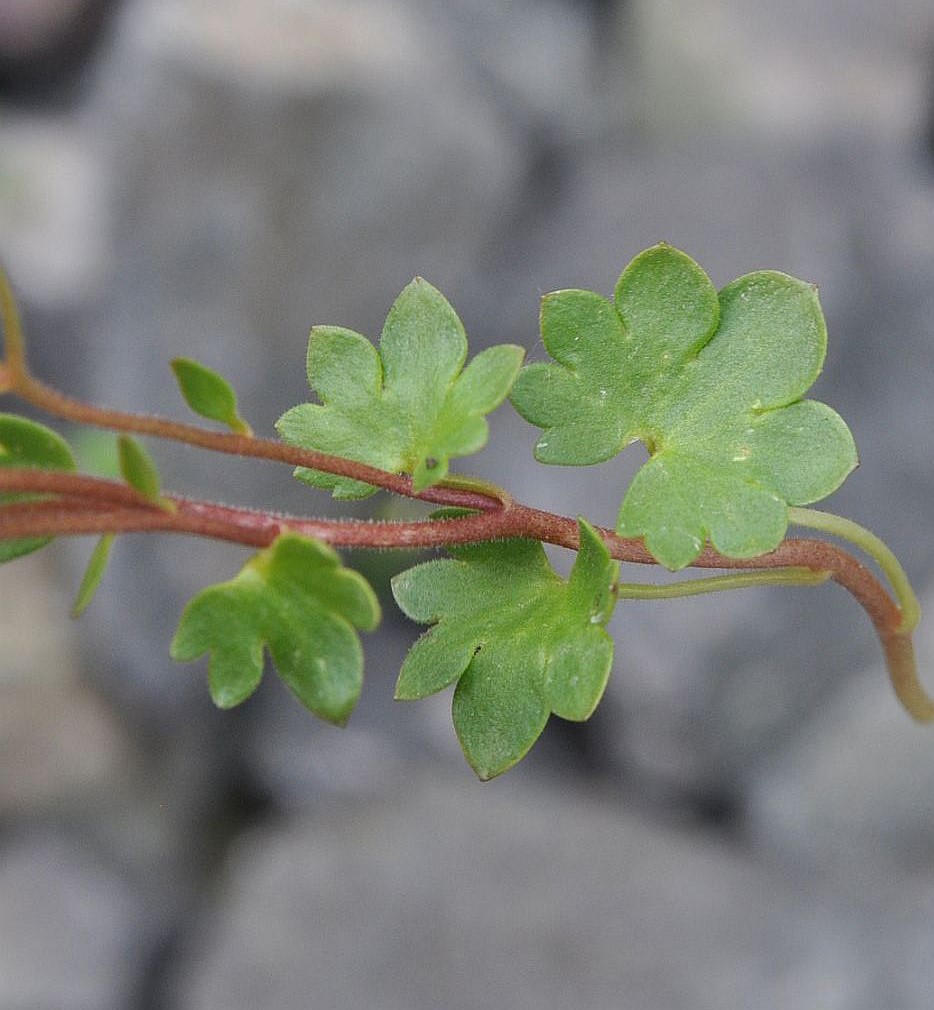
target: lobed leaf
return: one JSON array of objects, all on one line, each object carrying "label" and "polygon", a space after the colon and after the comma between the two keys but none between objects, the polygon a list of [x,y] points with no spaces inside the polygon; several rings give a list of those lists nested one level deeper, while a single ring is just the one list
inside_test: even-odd
[{"label": "lobed leaf", "polygon": [[323,543],[290,533],[281,535],[270,547],[256,554],[233,580],[204,589],[187,604],[170,648],[173,660],[190,661],[210,652],[209,685],[213,701],[221,708],[235,707],[256,691],[262,677],[264,645],[268,649],[280,677],[305,706],[324,720],[343,726],[355,705],[362,687],[363,653],[356,630],[371,631],[379,624],[380,608],[374,592],[362,575],[343,567],[337,554]]},{"label": "lobed leaf", "polygon": [[[276,424],[280,435],[287,443],[365,463],[386,471],[411,473],[417,492],[441,481],[447,473],[450,459],[478,452],[487,442],[488,428],[484,415],[495,409],[506,397],[519,370],[524,352],[518,346],[502,345],[482,351],[464,368],[468,344],[461,322],[444,296],[427,282],[418,277],[403,290],[387,315],[378,350],[362,335],[340,327],[318,326],[311,330],[307,358],[308,382],[321,402],[298,405],[285,413]],[[310,485],[331,490],[335,498],[363,498],[377,491],[369,484],[305,468],[297,468],[295,475]]]},{"label": "lobed leaf", "polygon": [[539,737],[551,713],[576,722],[588,718],[601,698],[609,676],[613,652],[612,640],[605,630],[616,600],[612,589],[618,570],[600,536],[583,519],[579,520],[580,550],[567,582],[550,567],[541,544],[534,540],[510,540],[451,548],[452,559],[432,560],[405,571],[392,580],[393,595],[402,610],[413,620],[434,625],[409,651],[397,682],[396,698],[410,700],[422,698],[457,682],[452,707],[455,728],[467,760],[482,780],[495,777],[519,761]]},{"label": "lobed leaf", "polygon": [[827,405],[801,399],[820,373],[826,349],[826,330],[815,287],[784,274],[763,270],[738,279],[717,294],[707,275],[685,254],[662,243],[638,255],[621,274],[613,302],[592,291],[559,291],[543,298],[541,318],[542,341],[557,364],[536,363],[521,370],[510,397],[521,415],[544,430],[534,453],[541,462],[584,466],[608,460],[637,439],[645,442],[651,456],[624,496],[615,528],[623,537],[642,537],[655,558],[673,570],[692,563],[708,540],[728,557],[752,557],[774,549],[786,534],[788,506],[814,503],[835,490],[858,462],[852,436],[842,419]]},{"label": "lobed leaf", "polygon": [[[57,433],[42,425],[17,415],[0,414],[0,467],[18,468],[22,467],[49,470],[75,471],[76,465],[69,446]],[[52,537],[0,540],[0,563],[28,554],[46,545]],[[0,494],[0,504],[34,500],[40,496],[18,493]]]}]

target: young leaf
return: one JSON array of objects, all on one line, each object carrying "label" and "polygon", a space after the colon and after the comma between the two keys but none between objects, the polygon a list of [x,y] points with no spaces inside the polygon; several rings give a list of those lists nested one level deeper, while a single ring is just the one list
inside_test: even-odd
[{"label": "young leaf", "polygon": [[622,536],[643,537],[650,552],[671,570],[692,563],[708,538],[723,554],[739,558],[759,555],[776,547],[786,533],[788,506],[815,502],[835,490],[858,462],[852,436],[842,419],[823,403],[800,399],[821,371],[826,347],[826,330],[815,287],[778,272],[761,271],[739,278],[717,294],[706,274],[685,253],[661,244],[638,255],[620,276],[613,303],[591,291],[559,291],[544,297],[540,323],[545,346],[558,364],[534,364],[522,370],[511,395],[521,416],[545,430],[535,449],[541,462],[582,466],[607,460],[637,439],[646,443],[651,455],[624,496],[616,527]]},{"label": "young leaf", "polygon": [[118,451],[121,474],[127,483],[146,497],[156,502],[160,500],[161,483],[156,465],[139,441],[129,435],[121,434],[118,439]]},{"label": "young leaf", "polygon": [[[286,412],[276,424],[281,437],[290,444],[341,456],[391,472],[410,472],[416,490],[423,490],[445,478],[450,458],[474,454],[485,445],[489,432],[484,416],[504,401],[521,365],[524,350],[514,345],[500,345],[481,352],[464,368],[468,344],[460,319],[440,292],[418,277],[403,290],[388,314],[377,351],[366,337],[341,327],[319,326],[312,329],[307,354],[308,381],[321,403],[300,405]],[[300,467],[294,475],[313,486],[331,489],[335,498],[363,498],[377,490],[368,484]]]},{"label": "young leaf", "polygon": [[204,589],[187,604],[170,648],[173,660],[190,661],[210,651],[209,686],[215,705],[231,709],[256,691],[262,676],[264,644],[268,648],[280,677],[308,709],[327,721],[343,726],[356,703],[362,686],[363,652],[354,628],[371,632],[380,621],[380,606],[370,586],[360,574],[344,568],[337,554],[324,544],[293,534],[283,534],[268,548],[256,554],[233,580]]},{"label": "young leaf", "polygon": [[[31,467],[40,469],[74,471],[76,467],[70,448],[60,436],[49,428],[17,415],[0,414],[0,467],[20,468]],[[53,538],[45,537],[0,541],[0,563],[25,555],[46,545]],[[33,500],[38,496],[18,493],[0,494],[0,504]]]},{"label": "young leaf", "polygon": [[71,614],[72,618],[78,618],[86,609],[92,600],[98,588],[106,570],[111,550],[115,537],[111,534],[106,534],[99,539],[91,555],[72,607]]},{"label": "young leaf", "polygon": [[219,373],[192,359],[179,357],[171,361],[171,366],[181,393],[189,407],[200,416],[225,424],[236,433],[248,435],[252,433],[249,424],[241,418],[238,412],[236,395],[231,385]]},{"label": "young leaf", "polygon": [[396,576],[391,583],[399,607],[413,620],[436,625],[415,643],[405,660],[396,688],[396,698],[410,700],[425,697],[457,681],[452,708],[455,727],[467,760],[482,780],[493,778],[519,761],[540,735],[551,713],[576,722],[588,718],[602,696],[610,671],[614,644],[604,628],[616,602],[612,589],[618,570],[600,536],[581,518],[579,553],[567,582],[551,569],[540,543],[523,539],[451,548],[454,558],[428,561]]}]

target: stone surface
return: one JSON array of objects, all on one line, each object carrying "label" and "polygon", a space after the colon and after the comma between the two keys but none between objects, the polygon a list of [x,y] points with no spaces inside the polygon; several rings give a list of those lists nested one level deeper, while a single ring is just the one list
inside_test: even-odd
[{"label": "stone surface", "polygon": [[0,643],[0,768],[0,815],[8,817],[39,812],[88,810],[123,786],[132,763],[129,742],[115,713],[105,701],[93,693],[80,679],[79,639],[68,619],[68,606],[46,557],[34,555],[0,569]]},{"label": "stone surface", "polygon": [[0,127],[0,245],[6,267],[25,301],[49,311],[84,307],[98,298],[110,267],[106,210],[107,187],[102,175],[103,163],[89,136],[79,124],[59,118],[4,114]]},{"label": "stone surface", "polygon": [[137,960],[145,935],[140,923],[145,921],[129,886],[98,854],[83,848],[81,840],[63,833],[37,831],[18,837],[5,836],[0,851],[0,1005],[12,1008],[54,1008],[62,1010],[114,1010],[126,1006],[136,980]]},{"label": "stone surface", "polygon": [[[864,866],[883,865],[929,871],[934,867],[934,766],[930,727],[915,725],[894,699],[883,667],[880,662],[856,673],[763,768],[750,794],[749,828],[758,845],[783,859],[812,867],[824,867],[832,851],[828,872],[850,876]],[[915,642],[922,677],[931,692],[931,658],[934,654],[934,631],[922,622]],[[934,606],[934,596],[929,593],[921,602],[928,614]]]},{"label": "stone surface", "polygon": [[411,780],[379,801],[346,807],[251,834],[233,850],[218,908],[204,920],[178,989],[179,1003],[194,1010],[210,1007],[374,1006],[412,1010],[424,1007],[646,1008],[834,1007],[871,1010],[871,996],[888,971],[880,959],[865,960],[846,922],[846,908],[713,843],[662,829],[598,802],[514,781],[484,786],[436,776],[430,781]]},{"label": "stone surface", "polygon": [[640,118],[664,131],[714,127],[794,137],[862,133],[909,136],[926,104],[925,63],[928,54],[919,40],[928,37],[934,25],[934,15],[925,0],[898,0],[883,8],[867,0],[837,0],[819,5],[799,0],[777,7],[764,3],[750,4],[737,0],[634,0],[629,28],[634,22],[639,43]]}]

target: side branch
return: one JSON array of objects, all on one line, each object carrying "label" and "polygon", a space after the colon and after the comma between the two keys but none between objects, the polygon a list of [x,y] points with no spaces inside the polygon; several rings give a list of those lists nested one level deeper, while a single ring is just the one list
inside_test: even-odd
[{"label": "side branch", "polygon": [[7,386],[0,385],[0,392],[11,392],[32,405],[54,416],[80,424],[174,441],[225,454],[268,460],[323,471],[379,487],[392,493],[432,503],[487,511],[501,507],[499,497],[479,481],[469,487],[435,486],[418,493],[413,490],[411,477],[391,473],[341,457],[299,448],[276,440],[217,431],[152,415],[118,411],[92,405],[63,394],[27,373],[9,367],[7,371]]}]

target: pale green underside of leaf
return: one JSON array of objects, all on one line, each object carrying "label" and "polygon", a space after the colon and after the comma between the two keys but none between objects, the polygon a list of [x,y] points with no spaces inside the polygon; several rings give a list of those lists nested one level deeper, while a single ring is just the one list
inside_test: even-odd
[{"label": "pale green underside of leaf", "polygon": [[726,555],[745,558],[774,548],[784,535],[788,505],[814,502],[834,491],[857,463],[855,444],[843,420],[826,405],[800,399],[821,372],[827,335],[814,286],[770,270],[741,277],[717,294],[705,273],[685,254],[661,244],[637,256],[621,275],[614,303],[591,291],[559,291],[543,299],[541,325],[544,344],[558,364],[535,363],[523,369],[512,391],[511,400],[523,418],[544,429],[535,454],[545,464],[586,465],[608,460],[633,441],[644,440],[652,457],[631,485],[620,508],[618,533],[643,538],[654,557],[674,570],[692,562],[708,538]]},{"label": "pale green underside of leaf", "polygon": [[156,465],[141,443],[129,435],[121,434],[118,438],[118,454],[121,473],[125,481],[136,490],[153,501],[158,501],[160,496],[161,482]]},{"label": "pale green underside of leaf", "polygon": [[221,709],[235,706],[254,693],[262,678],[264,645],[268,649],[280,677],[305,706],[325,720],[343,726],[356,703],[362,686],[363,652],[355,628],[367,632],[377,627],[381,613],[373,590],[361,575],[342,566],[339,557],[323,543],[286,533],[271,546],[255,555],[234,579],[202,590],[186,607],[171,646],[172,658],[189,662],[210,651],[209,684],[213,700]]},{"label": "pale green underside of leaf", "polygon": [[396,688],[396,698],[413,700],[435,693],[457,681],[452,707],[453,721],[466,758],[481,779],[489,779],[511,767],[528,752],[552,713],[571,720],[587,719],[600,700],[610,672],[614,644],[604,628],[616,600],[611,590],[618,568],[600,538],[584,520],[580,521],[581,549],[567,582],[554,573],[539,542],[514,540],[453,548],[454,558],[430,561],[400,574],[392,582],[393,593],[401,609],[414,620],[436,625],[417,641],[406,658]]},{"label": "pale green underside of leaf", "polygon": [[170,363],[181,393],[191,410],[205,418],[224,424],[236,433],[250,434],[250,426],[239,416],[236,394],[229,382],[217,372],[195,360],[186,358],[176,358]]},{"label": "pale green underside of leaf", "polygon": [[[42,425],[17,415],[0,414],[0,467],[18,468],[29,467],[46,470],[75,471],[76,465],[69,446],[57,433]],[[26,555],[48,544],[52,537],[0,541],[0,563]],[[0,503],[25,502],[36,499],[35,495],[9,493],[0,495]]]},{"label": "pale green underside of leaf", "polygon": [[78,590],[71,611],[71,616],[76,619],[87,609],[98,589],[106,571],[111,551],[115,538],[113,534],[107,534],[100,537],[93,550]]},{"label": "pale green underside of leaf", "polygon": [[[416,490],[421,490],[445,478],[450,459],[476,453],[487,443],[488,427],[484,416],[504,401],[520,368],[524,351],[516,346],[502,345],[482,351],[464,368],[468,344],[460,321],[443,295],[425,281],[417,278],[403,290],[387,316],[378,351],[365,336],[340,327],[322,326],[312,328],[307,357],[308,382],[321,403],[300,405],[286,412],[276,425],[280,435],[287,443],[368,464],[388,472],[412,474]],[[295,476],[311,485],[332,490],[335,498],[360,498],[376,492],[372,485],[301,467]]]}]

